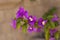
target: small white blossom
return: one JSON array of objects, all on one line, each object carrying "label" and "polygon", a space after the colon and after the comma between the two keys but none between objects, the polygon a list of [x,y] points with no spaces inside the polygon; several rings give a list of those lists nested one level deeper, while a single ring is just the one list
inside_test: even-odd
[{"label": "small white blossom", "polygon": [[42,21],[42,24],[45,25],[46,23],[46,21]]},{"label": "small white blossom", "polygon": [[29,17],[30,21],[34,21],[33,20],[30,16],[30,19]]}]

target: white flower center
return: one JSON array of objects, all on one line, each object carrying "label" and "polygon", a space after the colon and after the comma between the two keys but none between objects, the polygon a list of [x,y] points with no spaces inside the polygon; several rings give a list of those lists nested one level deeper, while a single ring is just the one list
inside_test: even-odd
[{"label": "white flower center", "polygon": [[29,28],[32,29],[32,27]]},{"label": "white flower center", "polygon": [[45,21],[42,21],[42,24],[45,25]]},{"label": "white flower center", "polygon": [[33,20],[30,16],[30,19],[29,17],[30,21],[34,21]]}]

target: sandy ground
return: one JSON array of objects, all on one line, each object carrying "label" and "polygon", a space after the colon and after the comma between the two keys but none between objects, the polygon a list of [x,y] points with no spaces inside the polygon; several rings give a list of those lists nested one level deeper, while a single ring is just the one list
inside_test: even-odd
[{"label": "sandy ground", "polygon": [[[42,16],[48,9],[54,6],[57,7],[57,13],[60,17],[60,0],[49,0],[51,1],[45,0],[46,1],[41,0],[37,0],[33,2],[31,2],[28,0],[23,0],[25,1],[21,0],[16,1],[18,0],[0,0],[0,40],[29,40],[29,37],[36,34],[37,33],[31,33],[33,34],[27,33],[25,34],[20,31],[15,30],[11,27],[10,22],[11,24],[11,19],[14,18],[19,7],[23,6],[27,11],[28,9],[29,15],[33,15],[38,17],[38,18]],[[60,26],[59,25],[58,30],[60,30]]]}]

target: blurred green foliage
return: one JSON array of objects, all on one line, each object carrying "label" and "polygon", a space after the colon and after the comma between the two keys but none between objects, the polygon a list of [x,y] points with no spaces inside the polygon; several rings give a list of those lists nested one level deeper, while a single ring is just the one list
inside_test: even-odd
[{"label": "blurred green foliage", "polygon": [[43,19],[48,20],[47,24],[44,26],[48,27],[51,26],[49,27],[54,28],[58,26],[58,24],[59,26],[58,21],[54,21],[54,23],[51,19],[53,18],[53,14],[56,12],[56,8],[55,7],[51,8],[49,11],[48,9],[48,13],[47,11],[43,16],[42,15]]},{"label": "blurred green foliage", "polygon": [[56,8],[54,6],[52,9],[48,10],[49,11],[45,13],[42,17],[45,19],[49,19],[53,17],[52,15],[56,12]]}]

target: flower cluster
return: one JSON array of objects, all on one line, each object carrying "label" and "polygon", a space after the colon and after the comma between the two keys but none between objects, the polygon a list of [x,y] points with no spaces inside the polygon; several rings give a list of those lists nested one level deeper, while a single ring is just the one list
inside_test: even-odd
[{"label": "flower cluster", "polygon": [[49,30],[50,37],[51,39],[55,39],[53,38],[54,36],[54,35],[57,31],[55,28],[60,24],[58,22],[59,18],[56,13],[54,13],[56,10],[56,8],[53,8],[51,9],[45,14],[40,18],[38,20],[36,16],[28,15],[28,11],[27,11],[22,7],[20,8],[19,9],[16,14],[16,18],[14,19],[12,24],[15,29],[18,29],[16,28],[21,29],[25,32],[27,31],[30,32],[34,32],[32,31],[39,32],[42,30],[40,29],[49,29],[45,31],[45,32]]},{"label": "flower cluster", "polygon": [[[29,15],[31,16],[28,15],[28,11],[26,11],[22,6],[21,9],[20,7],[18,11],[17,11],[15,20],[13,20],[14,29],[15,28],[19,28],[19,30],[21,26],[21,28],[25,26],[23,25],[27,26],[26,29],[31,31],[35,31],[33,30],[37,31],[38,29],[38,31],[42,29],[40,28],[44,28],[44,26],[45,26],[50,22],[51,24],[50,25],[54,27],[55,27],[56,24],[53,24],[56,22],[57,24],[58,19],[59,20],[57,15],[56,14],[50,15],[50,14],[47,16],[47,19],[45,19],[46,17],[45,18],[43,17],[38,19],[38,21],[36,16]],[[38,27],[35,26],[36,24],[37,26]],[[50,21],[50,20],[51,20],[52,21]],[[51,25],[52,24],[54,25]]]},{"label": "flower cluster", "polygon": [[[13,21],[14,28],[19,28],[20,30],[20,27],[23,28],[25,24],[27,27],[25,28],[29,31],[40,31],[41,29],[40,28],[44,27],[44,26],[47,22],[47,20],[42,19],[44,18],[39,18],[38,21],[36,16],[29,15],[31,16],[28,15],[28,11],[24,10],[24,8],[23,7],[19,8],[19,9],[16,14],[16,17]],[[38,27],[34,27],[36,23],[37,26],[38,24]]]}]

